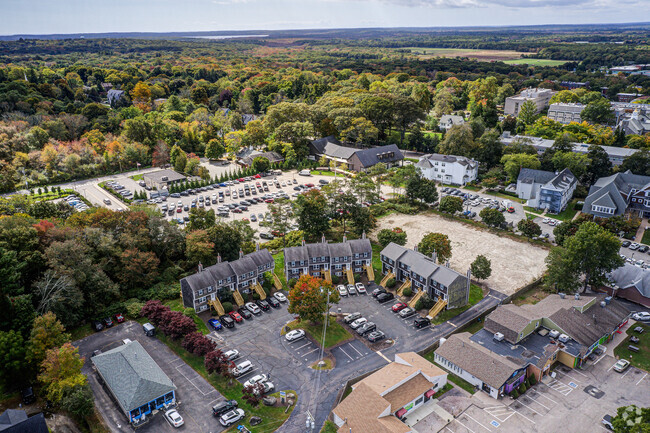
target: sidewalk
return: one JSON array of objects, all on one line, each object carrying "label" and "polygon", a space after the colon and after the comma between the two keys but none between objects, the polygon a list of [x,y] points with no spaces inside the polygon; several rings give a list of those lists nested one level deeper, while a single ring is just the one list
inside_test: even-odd
[{"label": "sidewalk", "polygon": [[639,227],[637,230],[635,238],[635,242],[640,243],[642,242],[643,236],[645,232],[645,229],[648,225],[648,220],[647,218],[643,218]]},{"label": "sidewalk", "polygon": [[614,350],[617,346],[625,341],[628,337],[627,331],[633,328],[637,322],[631,319],[629,319],[627,323],[622,327],[620,328],[620,332],[614,332],[612,340],[605,345],[607,348],[607,353],[613,357],[616,358],[614,354]]}]

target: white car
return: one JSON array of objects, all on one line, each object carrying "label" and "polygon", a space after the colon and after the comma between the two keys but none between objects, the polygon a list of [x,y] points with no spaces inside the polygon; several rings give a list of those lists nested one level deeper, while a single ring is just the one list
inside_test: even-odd
[{"label": "white car", "polygon": [[630,244],[628,248],[631,250],[637,250],[640,246],[640,244],[639,244],[635,242],[635,243]]},{"label": "white car", "polygon": [[650,321],[650,313],[646,312],[637,312],[632,315],[632,318],[637,321]]},{"label": "white car", "polygon": [[224,353],[224,354],[228,360],[232,361],[238,358],[239,358],[240,354],[238,350],[234,349],[233,349]]},{"label": "white car", "polygon": [[362,317],[363,318],[360,318],[351,323],[350,326],[352,329],[356,329],[367,322],[367,319]]},{"label": "white car", "polygon": [[164,413],[164,417],[167,421],[171,425],[176,428],[178,428],[184,424],[184,420],[183,419],[177,411],[176,409],[170,409]]},{"label": "white car", "polygon": [[367,294],[366,288],[365,288],[364,284],[360,283],[356,283],[356,289],[359,294]]},{"label": "white car", "polygon": [[346,289],[351,297],[351,295],[355,295],[357,294],[356,290],[355,285],[351,284],[348,284]]},{"label": "white car", "polygon": [[238,408],[233,410],[226,413],[220,417],[220,422],[225,428],[244,418],[245,414],[244,410]]},{"label": "white car", "polygon": [[251,386],[259,382],[265,382],[268,380],[268,376],[265,374],[259,374],[261,375],[256,375],[252,377],[243,384],[244,387]]},{"label": "white car", "polygon": [[340,296],[348,296],[348,292],[344,285],[339,285],[337,288],[338,291]]},{"label": "white car", "polygon": [[255,303],[249,302],[250,303],[246,303],[245,306],[250,312],[256,315],[261,314],[261,310]]},{"label": "white car", "polygon": [[[263,394],[266,394],[274,391],[274,385],[273,383],[269,381],[264,381],[266,382],[262,382],[263,388],[264,386]],[[256,395],[258,395],[258,392],[256,388],[253,392]]]},{"label": "white car", "polygon": [[305,335],[305,331],[301,329],[297,329],[289,332],[285,335],[286,340],[289,341],[294,341],[304,337]]},{"label": "white car", "polygon": [[287,298],[286,297],[283,293],[279,292],[276,292],[273,296],[280,302],[287,302]]}]

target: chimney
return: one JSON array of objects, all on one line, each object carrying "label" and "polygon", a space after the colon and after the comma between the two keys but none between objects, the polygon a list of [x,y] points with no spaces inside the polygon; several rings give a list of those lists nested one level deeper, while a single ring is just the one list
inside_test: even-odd
[{"label": "chimney", "polygon": [[343,238],[343,240],[342,240],[344,243],[347,242],[347,237],[344,233]]},{"label": "chimney", "polygon": [[201,262],[199,262],[198,265],[198,271],[199,273],[203,271],[203,266]]},{"label": "chimney", "polygon": [[437,254],[435,250],[434,250],[431,255],[433,262],[436,263],[437,261]]},{"label": "chimney", "polygon": [[415,252],[418,252],[418,247],[416,244],[413,249]]},{"label": "chimney", "polygon": [[217,263],[221,263],[222,259],[220,254],[218,254],[217,261]]},{"label": "chimney", "polygon": [[239,257],[240,259],[243,258],[244,254],[241,248],[240,247],[239,253]]},{"label": "chimney", "polygon": [[325,236],[323,232],[321,240],[323,244],[327,243],[326,237]]},{"label": "chimney", "polygon": [[448,260],[445,264],[445,265],[448,269],[450,267],[450,263]]},{"label": "chimney", "polygon": [[305,246],[306,243],[305,242],[304,237],[301,242],[301,245],[304,246]]},{"label": "chimney", "polygon": [[260,249],[260,244],[258,241],[256,244],[256,251],[259,251]]},{"label": "chimney", "polygon": [[362,239],[366,239],[366,236],[365,229],[362,233]]}]

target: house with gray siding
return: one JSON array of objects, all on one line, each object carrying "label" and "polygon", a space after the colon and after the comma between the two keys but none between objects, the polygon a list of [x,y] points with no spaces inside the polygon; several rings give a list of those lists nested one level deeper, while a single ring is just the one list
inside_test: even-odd
[{"label": "house with gray siding", "polygon": [[650,216],[650,176],[636,175],[629,171],[598,179],[590,189],[583,206],[582,212],[593,215],[598,217],[607,218],[614,216],[622,215],[628,212],[635,214],[642,218]]},{"label": "house with gray siding", "polygon": [[373,166],[379,164],[383,164],[388,168],[399,165],[403,161],[404,157],[399,148],[394,144],[363,149],[342,145],[340,141],[333,136],[329,136],[310,142],[309,146],[310,152],[310,159],[318,161],[322,157],[344,166],[344,170],[359,172],[364,172]]},{"label": "house with gray siding", "polygon": [[527,200],[526,205],[532,207],[539,209],[546,209],[550,212],[558,214],[563,211],[571,199],[578,183],[576,178],[568,168],[556,173],[546,171],[524,168],[520,170],[517,180],[517,187],[516,191],[519,198]]},{"label": "house with gray siding", "polygon": [[411,281],[411,288],[414,294],[424,290],[434,301],[441,299],[447,301],[447,309],[460,307],[466,305],[468,301],[470,286],[469,269],[467,275],[463,275],[447,266],[440,265],[435,262],[435,257],[429,257],[417,251],[412,250],[391,242],[381,251],[380,256],[382,264],[382,273],[385,275],[393,273],[397,282]]}]

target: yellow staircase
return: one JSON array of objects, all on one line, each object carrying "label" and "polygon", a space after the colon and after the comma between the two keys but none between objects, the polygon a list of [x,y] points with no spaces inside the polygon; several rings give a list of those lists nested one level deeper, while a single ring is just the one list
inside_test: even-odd
[{"label": "yellow staircase", "polygon": [[259,283],[255,283],[253,287],[254,287],[254,289],[258,294],[261,297],[259,298],[263,300],[267,297],[265,292],[261,285]]},{"label": "yellow staircase", "polygon": [[278,291],[283,289],[282,284],[278,276],[274,273],[273,274],[273,279],[274,285]]},{"label": "yellow staircase", "polygon": [[349,285],[350,284],[355,284],[354,276],[353,273],[352,268],[348,268],[346,271],[347,276]]},{"label": "yellow staircase", "polygon": [[235,290],[233,293],[233,297],[235,301],[238,306],[243,306],[245,302],[241,294],[238,290]]},{"label": "yellow staircase", "polygon": [[332,282],[331,271],[329,270],[325,270],[324,273],[325,280],[331,283]]},{"label": "yellow staircase", "polygon": [[215,310],[218,314],[220,316],[225,314],[225,311],[221,303],[218,298],[213,299],[215,300],[209,300],[208,303],[211,307],[215,309]]},{"label": "yellow staircase", "polygon": [[395,275],[392,271],[384,276],[380,283],[380,286],[385,287],[386,282],[390,279],[393,278],[395,278]]},{"label": "yellow staircase", "polygon": [[414,309],[417,302],[425,293],[425,291],[423,290],[421,290],[409,301],[408,306]]},{"label": "yellow staircase", "polygon": [[442,298],[439,298],[439,299],[435,305],[433,306],[429,312],[428,316],[432,319],[436,317],[445,307],[447,305],[447,301]]},{"label": "yellow staircase", "polygon": [[403,291],[407,288],[411,286],[411,281],[408,277],[398,289],[397,292],[398,295],[402,295]]},{"label": "yellow staircase", "polygon": [[364,265],[363,267],[367,274],[368,278],[368,279],[370,282],[374,282],[375,279],[374,270],[372,266],[373,265]]}]

